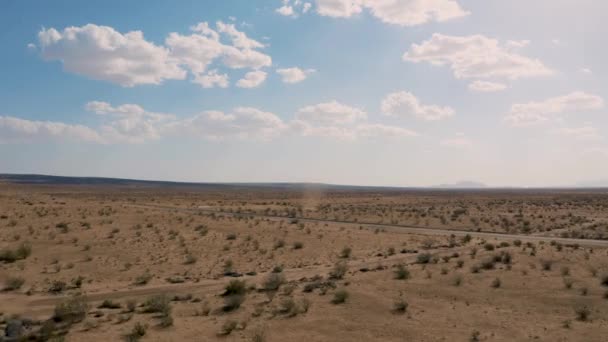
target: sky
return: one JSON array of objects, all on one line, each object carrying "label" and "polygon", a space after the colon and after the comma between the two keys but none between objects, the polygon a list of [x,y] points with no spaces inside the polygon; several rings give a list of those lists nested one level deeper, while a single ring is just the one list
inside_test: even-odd
[{"label": "sky", "polygon": [[316,182],[357,185],[426,186],[470,180],[493,186],[567,186],[608,180],[608,90],[607,1],[587,0],[296,0],[66,1],[0,0],[0,173],[28,173],[204,182]]}]

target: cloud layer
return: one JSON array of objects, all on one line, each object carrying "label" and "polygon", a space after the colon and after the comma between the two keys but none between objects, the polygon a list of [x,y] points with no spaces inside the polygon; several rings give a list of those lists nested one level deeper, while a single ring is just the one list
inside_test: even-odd
[{"label": "cloud layer", "polygon": [[506,122],[514,126],[526,126],[533,125],[553,120],[557,114],[596,110],[600,109],[604,107],[604,101],[599,95],[589,94],[581,91],[577,91],[566,95],[550,98],[542,101],[517,104],[513,104],[510,109],[505,118]]},{"label": "cloud layer", "polygon": [[524,56],[518,51],[529,42],[509,41],[501,44],[498,40],[481,35],[461,36],[452,36],[435,33],[430,39],[419,44],[413,44],[403,56],[404,61],[417,63],[426,62],[438,66],[449,66],[457,79],[485,79],[492,78],[513,80],[523,78],[553,75],[553,71],[544,65],[540,60]]},{"label": "cloud layer", "polygon": [[414,26],[423,24],[434,21],[441,22],[466,16],[470,13],[463,9],[456,0],[451,0],[316,0],[316,10],[319,15],[340,18],[346,18],[351,17],[360,13],[367,9],[373,16],[386,23],[402,26]]},{"label": "cloud layer", "polygon": [[[147,41],[141,31],[133,31],[123,34],[110,27],[88,24],[81,27],[68,27],[60,31],[54,28],[42,29],[38,35],[38,44],[42,57],[49,61],[60,60],[65,70],[94,79],[107,81],[127,87],[145,84],[160,84],[167,80],[184,80],[190,73],[192,82],[206,88],[215,87],[228,87],[228,75],[216,69],[220,68],[253,70],[248,74],[250,86],[256,82],[250,78],[257,76],[256,80],[260,80],[260,69],[272,66],[272,58],[258,50],[265,48],[264,44],[250,38],[243,32],[238,30],[234,25],[218,21],[214,30],[205,21],[191,27],[191,34],[170,33],[162,46]],[[215,69],[207,70],[212,64]]]}]

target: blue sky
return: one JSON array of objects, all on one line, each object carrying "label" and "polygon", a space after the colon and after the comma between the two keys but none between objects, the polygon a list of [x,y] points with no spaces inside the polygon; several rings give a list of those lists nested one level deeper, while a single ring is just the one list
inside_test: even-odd
[{"label": "blue sky", "polygon": [[474,179],[491,185],[552,186],[605,179],[608,172],[607,111],[608,76],[605,15],[608,5],[598,1],[376,0],[159,1],[49,2],[5,0],[0,3],[0,143],[0,172],[120,177],[192,181],[293,182],[307,181],[349,184],[420,186]]}]

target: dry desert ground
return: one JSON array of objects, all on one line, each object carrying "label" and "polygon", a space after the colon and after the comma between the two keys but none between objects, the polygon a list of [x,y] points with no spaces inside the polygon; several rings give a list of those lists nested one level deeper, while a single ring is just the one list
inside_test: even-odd
[{"label": "dry desert ground", "polygon": [[608,194],[602,191],[568,190],[418,190],[252,186],[185,187],[17,184],[0,183],[0,326],[5,340],[100,341],[507,341],[608,341]]}]

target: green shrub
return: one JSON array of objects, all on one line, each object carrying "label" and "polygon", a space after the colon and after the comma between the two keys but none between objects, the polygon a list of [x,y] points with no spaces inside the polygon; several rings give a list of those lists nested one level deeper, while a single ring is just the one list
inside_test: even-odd
[{"label": "green shrub", "polygon": [[349,295],[349,294],[346,290],[342,289],[341,289],[334,292],[334,296],[332,300],[331,299],[331,303],[335,304],[339,304],[343,303],[348,299]]},{"label": "green shrub", "polygon": [[335,279],[340,280],[338,279],[343,279],[348,269],[347,263],[343,262],[339,262],[334,265],[334,267],[332,271],[331,271],[329,275],[331,279]]},{"label": "green shrub", "polygon": [[6,279],[4,286],[4,291],[12,291],[17,290],[21,288],[25,282],[25,279],[21,277],[10,277]]},{"label": "green shrub", "polygon": [[416,259],[418,264],[426,264],[430,262],[431,258],[431,254],[429,253],[420,253],[422,254],[418,254]]},{"label": "green shrub", "polygon": [[75,296],[55,306],[53,317],[54,322],[64,322],[70,324],[82,321],[86,316],[88,310],[88,306],[84,297],[80,296]]},{"label": "green shrub", "polygon": [[402,280],[406,280],[410,278],[410,273],[409,271],[404,265],[400,264],[397,267],[396,271],[395,269],[394,275],[395,279]]}]

